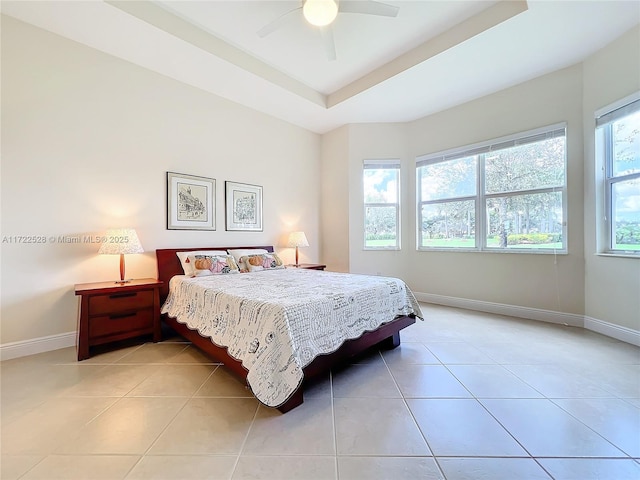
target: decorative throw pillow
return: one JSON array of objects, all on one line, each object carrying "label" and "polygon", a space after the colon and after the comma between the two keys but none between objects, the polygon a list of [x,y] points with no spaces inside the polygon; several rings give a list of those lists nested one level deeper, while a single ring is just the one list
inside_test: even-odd
[{"label": "decorative throw pillow", "polygon": [[235,273],[239,273],[239,269],[234,259],[231,255],[189,255],[188,258],[194,270],[193,276],[197,277],[204,276],[226,274]]},{"label": "decorative throw pillow", "polygon": [[233,256],[241,272],[248,271],[248,268],[243,265],[241,261],[241,257],[248,255],[261,254],[268,253],[268,251],[264,249],[248,248],[242,248],[238,249],[229,249],[228,253]]},{"label": "decorative throw pillow", "polygon": [[264,253],[260,254],[246,255],[240,258],[240,262],[242,265],[241,272],[251,272],[268,269],[279,269],[284,268],[284,264],[277,254],[273,253]]},{"label": "decorative throw pillow", "polygon": [[185,275],[190,276],[190,277],[194,275],[194,270],[191,262],[188,257],[195,255],[227,255],[227,252],[223,250],[200,250],[196,251],[180,251],[175,253],[179,259]]}]

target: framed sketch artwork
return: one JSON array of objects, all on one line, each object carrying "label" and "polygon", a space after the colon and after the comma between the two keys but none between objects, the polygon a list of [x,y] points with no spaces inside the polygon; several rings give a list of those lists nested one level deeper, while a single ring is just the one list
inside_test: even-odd
[{"label": "framed sketch artwork", "polygon": [[216,180],[214,179],[171,172],[167,172],[167,229],[204,230],[216,230],[215,213]]},{"label": "framed sketch artwork", "polygon": [[258,186],[226,181],[225,183],[226,205],[226,230],[231,231],[262,231],[262,187]]}]

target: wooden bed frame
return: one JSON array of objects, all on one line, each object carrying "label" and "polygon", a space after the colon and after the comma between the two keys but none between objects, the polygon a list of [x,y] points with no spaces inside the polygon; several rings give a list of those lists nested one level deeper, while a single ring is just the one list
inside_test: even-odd
[{"label": "wooden bed frame", "polygon": [[[284,413],[303,403],[303,393],[304,383],[310,379],[324,373],[329,372],[331,368],[375,345],[382,349],[393,349],[400,345],[400,338],[399,331],[416,322],[415,317],[401,316],[388,323],[381,325],[378,329],[365,333],[357,339],[348,340],[336,351],[330,354],[319,356],[303,369],[304,381],[292,396],[277,409]],[[246,381],[247,371],[240,361],[228,355],[226,348],[215,345],[210,338],[201,336],[196,330],[192,330],[172,317],[163,314],[163,321],[177,333],[193,343],[208,355],[216,360],[221,362],[238,376]],[[239,247],[204,247],[190,248],[156,249],[158,272],[158,279],[164,282],[160,290],[160,301],[163,305],[169,291],[169,282],[172,277],[184,273],[176,252],[182,251],[244,249],[264,249],[273,253],[273,246],[244,246]]]}]

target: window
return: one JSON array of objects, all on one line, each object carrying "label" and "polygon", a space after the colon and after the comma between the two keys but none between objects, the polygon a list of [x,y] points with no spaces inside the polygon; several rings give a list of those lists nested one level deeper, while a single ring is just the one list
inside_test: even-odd
[{"label": "window", "polygon": [[364,160],[363,180],[364,202],[364,249],[400,249],[400,209],[399,200],[400,160]]},{"label": "window", "polygon": [[418,249],[465,249],[489,251],[548,252],[566,251],[566,229],[565,225],[566,199],[566,126],[556,125],[551,127],[437,154],[417,158],[417,201]]},{"label": "window", "polygon": [[640,255],[640,99],[635,99],[603,114],[596,117],[597,138],[599,147],[597,151],[604,171],[602,186],[604,193],[604,225],[606,240],[600,250],[610,253],[618,253]]}]

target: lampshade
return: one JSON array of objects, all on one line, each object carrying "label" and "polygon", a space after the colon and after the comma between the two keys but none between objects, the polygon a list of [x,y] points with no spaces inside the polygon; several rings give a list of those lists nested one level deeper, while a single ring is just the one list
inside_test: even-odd
[{"label": "lampshade", "polygon": [[143,253],[144,251],[136,232],[135,229],[129,228],[121,228],[119,229],[110,229],[105,232],[99,251],[100,254],[128,254]]},{"label": "lampshade", "polygon": [[130,281],[125,279],[125,264],[124,255],[128,254],[143,253],[144,251],[135,230],[130,228],[123,228],[119,229],[108,229],[102,239],[102,243],[98,253],[103,254],[120,254],[120,281],[115,282],[121,284],[127,283]]},{"label": "lampshade", "polygon": [[299,231],[297,232],[293,232],[289,234],[287,245],[289,247],[308,247],[309,245],[308,241],[304,232]]},{"label": "lampshade", "polygon": [[306,20],[311,24],[317,26],[326,26],[335,20],[338,12],[338,6],[336,0],[305,0],[303,7],[303,14]]}]

